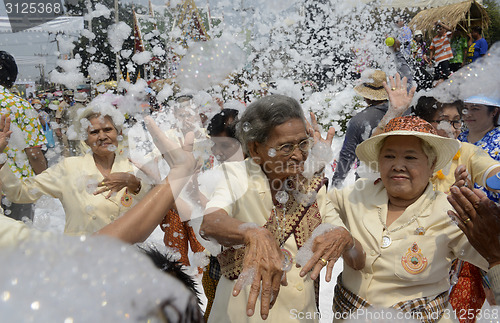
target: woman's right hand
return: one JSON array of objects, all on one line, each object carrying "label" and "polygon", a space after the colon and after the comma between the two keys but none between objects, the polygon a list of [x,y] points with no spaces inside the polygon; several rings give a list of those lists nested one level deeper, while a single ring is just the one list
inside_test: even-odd
[{"label": "woman's right hand", "polygon": [[457,221],[459,228],[463,231],[470,243],[476,250],[481,255],[489,262],[490,268],[500,264],[500,242],[498,238],[500,231],[500,207],[494,202],[489,199],[481,190],[477,189],[472,190],[466,187],[459,188],[451,186],[448,200],[453,207],[455,211],[449,210],[447,215],[454,217]]},{"label": "woman's right hand", "polygon": [[346,229],[341,227],[336,227],[320,235],[315,238],[312,247],[313,255],[303,267],[300,273],[300,277],[304,277],[307,273],[311,271],[311,275],[310,276],[312,280],[316,280],[319,276],[321,270],[325,265],[327,268],[326,277],[326,281],[329,282],[331,278],[334,266],[337,261],[345,251],[355,247],[354,239]]},{"label": "woman's right hand", "polygon": [[286,285],[286,279],[282,268],[283,260],[283,255],[273,235],[266,229],[259,227],[246,229],[244,234],[246,249],[243,264],[243,269],[233,289],[233,296],[238,296],[245,285],[251,284],[247,307],[247,316],[253,316],[256,302],[260,294],[260,299],[261,307],[260,311],[262,319],[267,319],[270,310],[277,299],[281,284]]},{"label": "woman's right hand", "polygon": [[8,144],[12,132],[10,129],[11,121],[10,117],[9,117],[5,115],[1,115],[0,120],[0,153],[3,153]]}]

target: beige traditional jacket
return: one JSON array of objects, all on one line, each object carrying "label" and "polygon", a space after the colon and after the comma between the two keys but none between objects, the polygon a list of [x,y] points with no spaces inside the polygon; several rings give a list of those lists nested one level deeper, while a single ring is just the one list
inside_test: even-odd
[{"label": "beige traditional jacket", "polygon": [[453,208],[448,202],[444,193],[434,191],[430,182],[421,197],[406,209],[404,213],[388,227],[392,242],[388,247],[383,248],[384,225],[387,215],[388,198],[386,189],[380,180],[375,184],[372,180],[360,179],[353,185],[342,190],[333,190],[328,193],[335,208],[354,237],[361,242],[366,254],[366,263],[364,269],[357,271],[345,265],[341,279],[346,288],[374,305],[386,308],[398,302],[426,296],[435,296],[449,289],[449,270],[453,259],[460,258],[484,269],[488,268],[488,263],[472,248],[463,232],[450,219],[446,212]]},{"label": "beige traditional jacket", "polygon": [[[126,192],[125,188],[107,199],[105,198],[109,192],[94,195],[98,185],[104,178],[95,165],[92,153],[90,153],[83,156],[65,158],[65,159],[36,176],[22,180],[18,179],[8,167],[3,167],[0,171],[0,180],[5,194],[10,201],[17,203],[33,203],[43,195],[48,195],[60,200],[64,209],[66,218],[64,233],[70,235],[92,234],[112,222],[136,204],[147,192],[149,188],[144,184],[139,193],[135,195]],[[124,154],[117,153],[111,172],[134,172],[133,166]]]},{"label": "beige traditional jacket", "polygon": [[[268,179],[260,167],[249,158],[244,161],[224,163],[226,171],[225,176],[216,186],[214,194],[209,200],[206,209],[215,208],[224,209],[229,215],[242,221],[263,226],[271,215],[273,204]],[[267,322],[315,322],[319,321],[319,315],[316,311],[314,289],[314,284],[308,275],[303,278],[299,277],[300,268],[293,265],[291,271],[287,273],[288,286],[282,286],[277,300],[268,317]],[[237,297],[233,297],[231,293],[236,281],[228,279],[222,276],[217,287],[215,299],[208,322],[261,322],[260,313],[260,301],[257,301],[254,317],[246,317],[246,309],[249,292],[249,285]],[[331,204],[326,197],[326,191],[324,186],[317,194],[317,199],[322,221],[344,227],[343,223],[333,210]],[[288,249],[295,258],[297,249],[293,233],[284,244],[284,248]]]}]

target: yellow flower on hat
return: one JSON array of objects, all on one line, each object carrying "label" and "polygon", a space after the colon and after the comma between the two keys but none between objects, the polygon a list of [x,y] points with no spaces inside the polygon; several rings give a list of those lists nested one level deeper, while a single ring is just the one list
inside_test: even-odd
[{"label": "yellow flower on hat", "polygon": [[438,170],[440,171],[437,171],[435,176],[439,179],[441,180],[445,179],[445,176],[443,172],[441,171],[443,170]]}]

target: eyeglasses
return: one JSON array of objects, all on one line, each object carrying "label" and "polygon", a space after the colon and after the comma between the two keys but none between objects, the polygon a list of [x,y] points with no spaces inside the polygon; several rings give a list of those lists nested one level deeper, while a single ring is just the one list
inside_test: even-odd
[{"label": "eyeglasses", "polygon": [[281,153],[285,156],[287,156],[293,153],[297,147],[303,152],[308,152],[308,151],[311,147],[313,143],[313,139],[311,138],[307,138],[298,143],[295,144],[287,143],[275,148],[276,151],[281,151]]},{"label": "eyeglasses", "polygon": [[461,120],[433,120],[430,122],[440,123],[444,121],[450,123],[453,127],[455,129],[461,129],[463,125],[463,121]]}]

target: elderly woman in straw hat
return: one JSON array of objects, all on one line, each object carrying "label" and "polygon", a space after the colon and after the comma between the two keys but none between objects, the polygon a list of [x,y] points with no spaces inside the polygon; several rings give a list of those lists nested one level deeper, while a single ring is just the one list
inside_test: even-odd
[{"label": "elderly woman in straw hat", "polygon": [[3,191],[9,200],[16,203],[33,203],[43,195],[48,195],[59,199],[63,206],[66,217],[64,233],[70,235],[92,234],[112,222],[133,206],[146,193],[147,188],[141,186],[141,180],[134,175],[135,170],[123,151],[117,148],[121,131],[120,126],[123,122],[124,118],[109,101],[98,97],[89,106],[81,115],[80,121],[83,137],[90,150],[83,156],[67,158],[38,175],[32,178],[21,180],[12,173],[8,167],[0,167],[0,180],[3,186]]},{"label": "elderly woman in straw hat", "polygon": [[[326,190],[321,173],[308,178],[303,175],[305,161],[309,154],[312,143],[302,109],[296,100],[282,95],[270,95],[256,101],[247,107],[239,122],[238,133],[244,152],[251,157],[242,162],[224,162],[225,178],[216,188],[207,205],[200,232],[205,239],[214,239],[224,246],[224,250],[218,257],[223,275],[218,284],[214,302],[208,322],[259,322],[267,319],[272,322],[300,322],[309,319],[316,322],[319,318],[316,307],[314,281],[323,267],[327,265],[327,279],[329,280],[335,260],[343,254],[348,265],[359,269],[363,267],[364,254],[354,252],[360,245],[355,243],[326,198]],[[298,251],[313,236],[311,243],[314,254],[299,261]],[[301,271],[294,263],[305,265]],[[334,133],[330,131],[327,139],[331,139]],[[352,248],[351,257],[345,253]],[[260,309],[260,315],[253,314]],[[316,133],[318,141],[319,129]],[[312,269],[311,275],[306,275]]]},{"label": "elderly woman in straw hat", "polygon": [[430,179],[434,171],[442,168],[453,158],[460,146],[457,140],[439,136],[432,125],[419,118],[406,116],[392,119],[385,127],[384,132],[368,139],[358,146],[356,151],[358,158],[380,173],[380,180],[359,179],[353,186],[340,191],[334,189],[329,194],[338,212],[355,239],[360,242],[366,254],[366,262],[364,268],[358,271],[346,266],[337,283],[334,300],[334,311],[344,313],[368,306],[390,308],[414,313],[411,317],[426,322],[447,321],[451,313],[445,310],[448,304],[449,271],[453,258],[463,259],[483,268],[487,268],[488,264],[471,246],[459,228],[449,220],[447,212],[451,207],[444,193],[434,191]]}]

